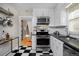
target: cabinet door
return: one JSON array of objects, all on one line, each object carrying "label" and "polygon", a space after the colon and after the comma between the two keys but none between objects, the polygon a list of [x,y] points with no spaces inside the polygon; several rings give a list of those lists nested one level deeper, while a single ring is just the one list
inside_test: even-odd
[{"label": "cabinet door", "polygon": [[33,17],[32,22],[32,33],[35,34],[36,34],[36,28],[35,27],[37,23],[37,18],[35,17]]},{"label": "cabinet door", "polygon": [[34,16],[32,20],[32,25],[33,27],[36,26],[37,20],[36,16],[35,18]]},{"label": "cabinet door", "polygon": [[62,56],[63,54],[63,42],[57,39],[56,40],[56,50],[55,48],[56,52],[57,57],[58,56]]},{"label": "cabinet door", "polygon": [[32,49],[36,49],[36,36],[32,36]]},{"label": "cabinet door", "polygon": [[53,51],[54,49],[54,41],[52,36],[50,36],[50,47]]},{"label": "cabinet door", "polygon": [[51,39],[51,48],[54,54],[54,56],[62,56],[63,54],[63,42],[57,39],[52,36]]},{"label": "cabinet door", "polygon": [[50,38],[50,46],[52,50],[54,55],[56,55],[56,43],[57,43],[54,37],[52,35]]}]

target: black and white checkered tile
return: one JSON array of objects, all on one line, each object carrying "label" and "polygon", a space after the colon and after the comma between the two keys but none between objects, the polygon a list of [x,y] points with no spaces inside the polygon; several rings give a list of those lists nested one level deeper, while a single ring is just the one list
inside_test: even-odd
[{"label": "black and white checkered tile", "polygon": [[53,56],[53,53],[51,49],[48,51],[43,51],[42,49],[32,50],[31,46],[27,47],[20,46],[19,50],[17,50],[17,49],[13,51],[9,54],[7,55],[10,56]]}]

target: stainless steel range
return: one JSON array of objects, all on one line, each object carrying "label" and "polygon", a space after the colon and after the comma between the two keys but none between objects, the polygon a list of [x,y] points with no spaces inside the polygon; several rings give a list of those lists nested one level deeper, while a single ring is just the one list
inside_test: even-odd
[{"label": "stainless steel range", "polygon": [[[37,19],[37,24],[38,28],[37,26],[36,39],[36,47],[38,48],[39,47],[46,48],[50,48],[50,37],[48,29],[47,30],[49,23],[49,18],[47,17],[41,17]],[[43,22],[42,23],[42,21],[43,21]]]},{"label": "stainless steel range", "polygon": [[48,33],[49,32],[37,32],[36,37],[37,40],[36,41],[37,47],[50,47],[50,37]]}]

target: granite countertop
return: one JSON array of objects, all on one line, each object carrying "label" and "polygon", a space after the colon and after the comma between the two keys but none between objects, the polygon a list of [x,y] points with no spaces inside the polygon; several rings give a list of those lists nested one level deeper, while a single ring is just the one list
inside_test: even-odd
[{"label": "granite countertop", "polygon": [[66,37],[67,36],[60,36],[58,37],[54,35],[51,35],[54,37],[62,41],[63,42],[65,42],[63,43],[74,49],[78,51],[79,51],[79,39]]}]

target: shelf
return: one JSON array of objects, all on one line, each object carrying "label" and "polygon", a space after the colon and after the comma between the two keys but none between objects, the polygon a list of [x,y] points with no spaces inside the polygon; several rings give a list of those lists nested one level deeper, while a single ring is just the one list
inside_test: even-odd
[{"label": "shelf", "polygon": [[6,15],[13,16],[14,16],[14,14],[10,12],[9,12],[3,8],[1,6],[0,9],[0,13],[2,13]]}]

